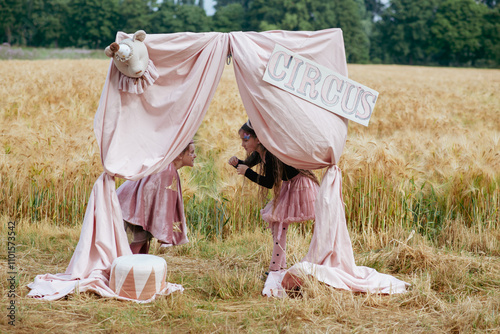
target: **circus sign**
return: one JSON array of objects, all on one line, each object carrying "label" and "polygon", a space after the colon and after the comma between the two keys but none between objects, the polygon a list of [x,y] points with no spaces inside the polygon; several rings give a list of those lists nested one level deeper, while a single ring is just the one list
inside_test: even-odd
[{"label": "circus sign", "polygon": [[276,44],[267,64],[263,80],[288,92],[336,114],[363,125],[367,127],[378,96],[378,92],[331,70],[306,58],[300,56],[281,46]]}]

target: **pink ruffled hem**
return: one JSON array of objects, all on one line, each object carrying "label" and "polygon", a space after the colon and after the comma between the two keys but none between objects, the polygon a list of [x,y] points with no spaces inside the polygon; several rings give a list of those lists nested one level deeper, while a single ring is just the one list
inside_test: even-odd
[{"label": "pink ruffled hem", "polygon": [[[281,191],[278,199],[276,202],[276,206],[273,211],[274,199],[267,204],[261,211],[261,218],[269,224],[268,228],[273,223],[280,223],[280,231],[281,233],[283,224],[288,224],[296,222],[303,222],[315,219],[315,202],[319,187],[314,181],[303,175],[299,174],[289,181],[283,181]],[[282,236],[279,232],[278,239]]]},{"label": "pink ruffled hem", "polygon": [[119,75],[119,90],[130,93],[140,94],[144,93],[145,89],[149,86],[153,85],[156,80],[160,76],[153,62],[149,60],[147,69],[141,78],[132,78],[125,75],[120,72]]}]

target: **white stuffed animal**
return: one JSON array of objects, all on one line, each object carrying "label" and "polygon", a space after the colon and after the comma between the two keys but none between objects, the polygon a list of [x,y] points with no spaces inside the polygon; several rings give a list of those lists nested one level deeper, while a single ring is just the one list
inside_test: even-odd
[{"label": "white stuffed animal", "polygon": [[114,42],[105,49],[105,53],[108,57],[112,58],[115,65],[121,73],[131,78],[139,78],[143,76],[148,66],[149,60],[149,56],[148,51],[144,43],[146,36],[146,31],[140,30],[135,32],[132,38],[128,38],[123,40],[118,43]]}]

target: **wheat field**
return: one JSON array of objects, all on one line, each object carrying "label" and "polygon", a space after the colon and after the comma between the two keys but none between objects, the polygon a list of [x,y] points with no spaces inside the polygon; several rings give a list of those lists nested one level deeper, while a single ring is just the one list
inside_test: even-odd
[{"label": "wheat field", "polygon": [[[3,312],[0,316],[0,331],[12,333],[101,333],[127,332],[132,333],[228,333],[241,332],[262,333],[500,333],[500,129],[500,70],[468,69],[373,65],[348,65],[349,77],[380,92],[369,127],[350,123],[346,146],[339,163],[343,176],[343,196],[346,206],[346,216],[357,264],[371,267],[411,283],[408,293],[392,296],[350,293],[309,281],[300,293],[285,299],[268,299],[260,295],[263,285],[261,275],[267,268],[271,253],[271,236],[258,215],[262,205],[256,186],[239,178],[226,161],[232,155],[244,156],[236,130],[247,119],[230,66],[226,66],[215,96],[196,136],[197,158],[194,168],[181,170],[185,206],[190,240],[188,244],[164,250],[153,243],[151,253],[165,258],[169,267],[167,281],[184,285],[185,291],[142,305],[103,298],[92,294],[76,294],[55,302],[44,302],[27,298],[27,285],[39,274],[64,272],[77,244],[82,220],[93,184],[103,171],[93,131],[93,119],[109,65],[109,60],[45,60],[41,61],[0,61],[0,109],[1,131],[0,166],[0,223],[2,271],[0,276]],[[313,227],[311,223],[290,229],[288,240],[288,265],[298,262],[307,252]],[[15,280],[13,297],[8,264],[8,240],[15,243]],[[15,326],[11,326],[7,305],[15,303]]]}]

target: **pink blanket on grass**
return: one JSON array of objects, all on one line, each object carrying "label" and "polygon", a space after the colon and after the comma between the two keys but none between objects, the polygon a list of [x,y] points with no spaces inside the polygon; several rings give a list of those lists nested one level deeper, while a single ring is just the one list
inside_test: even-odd
[{"label": "pink blanket on grass", "polygon": [[[28,286],[33,290],[27,295],[47,299],[56,299],[72,292],[78,283],[79,291],[91,290],[108,285],[107,279],[112,261],[118,256],[131,254],[123,227],[123,219],[115,189],[114,176],[134,181],[161,171],[178,155],[194,136],[207,110],[221,76],[228,53],[232,54],[236,78],[243,103],[259,138],[270,151],[287,164],[306,169],[328,168],[321,184],[316,205],[316,225],[308,253],[304,259],[288,270],[298,275],[310,275],[337,288],[363,292],[404,293],[408,284],[370,268],[356,266],[346,223],[341,191],[341,173],[336,165],[343,151],[347,134],[347,120],[271,85],[262,80],[267,61],[276,43],[335,71],[347,77],[347,70],[342,33],[339,28],[312,32],[270,31],[266,32],[200,33],[182,33],[147,35],[145,42],[159,75],[158,79],[140,95],[120,91],[118,71],[111,62],[94,123],[95,135],[99,144],[104,172],[94,186],[83,223],[81,237],[65,274],[40,275]],[[280,277],[266,283],[263,294],[269,296],[283,296]],[[120,32],[117,36],[117,41],[131,36]],[[45,286],[50,278],[50,289]]]}]

